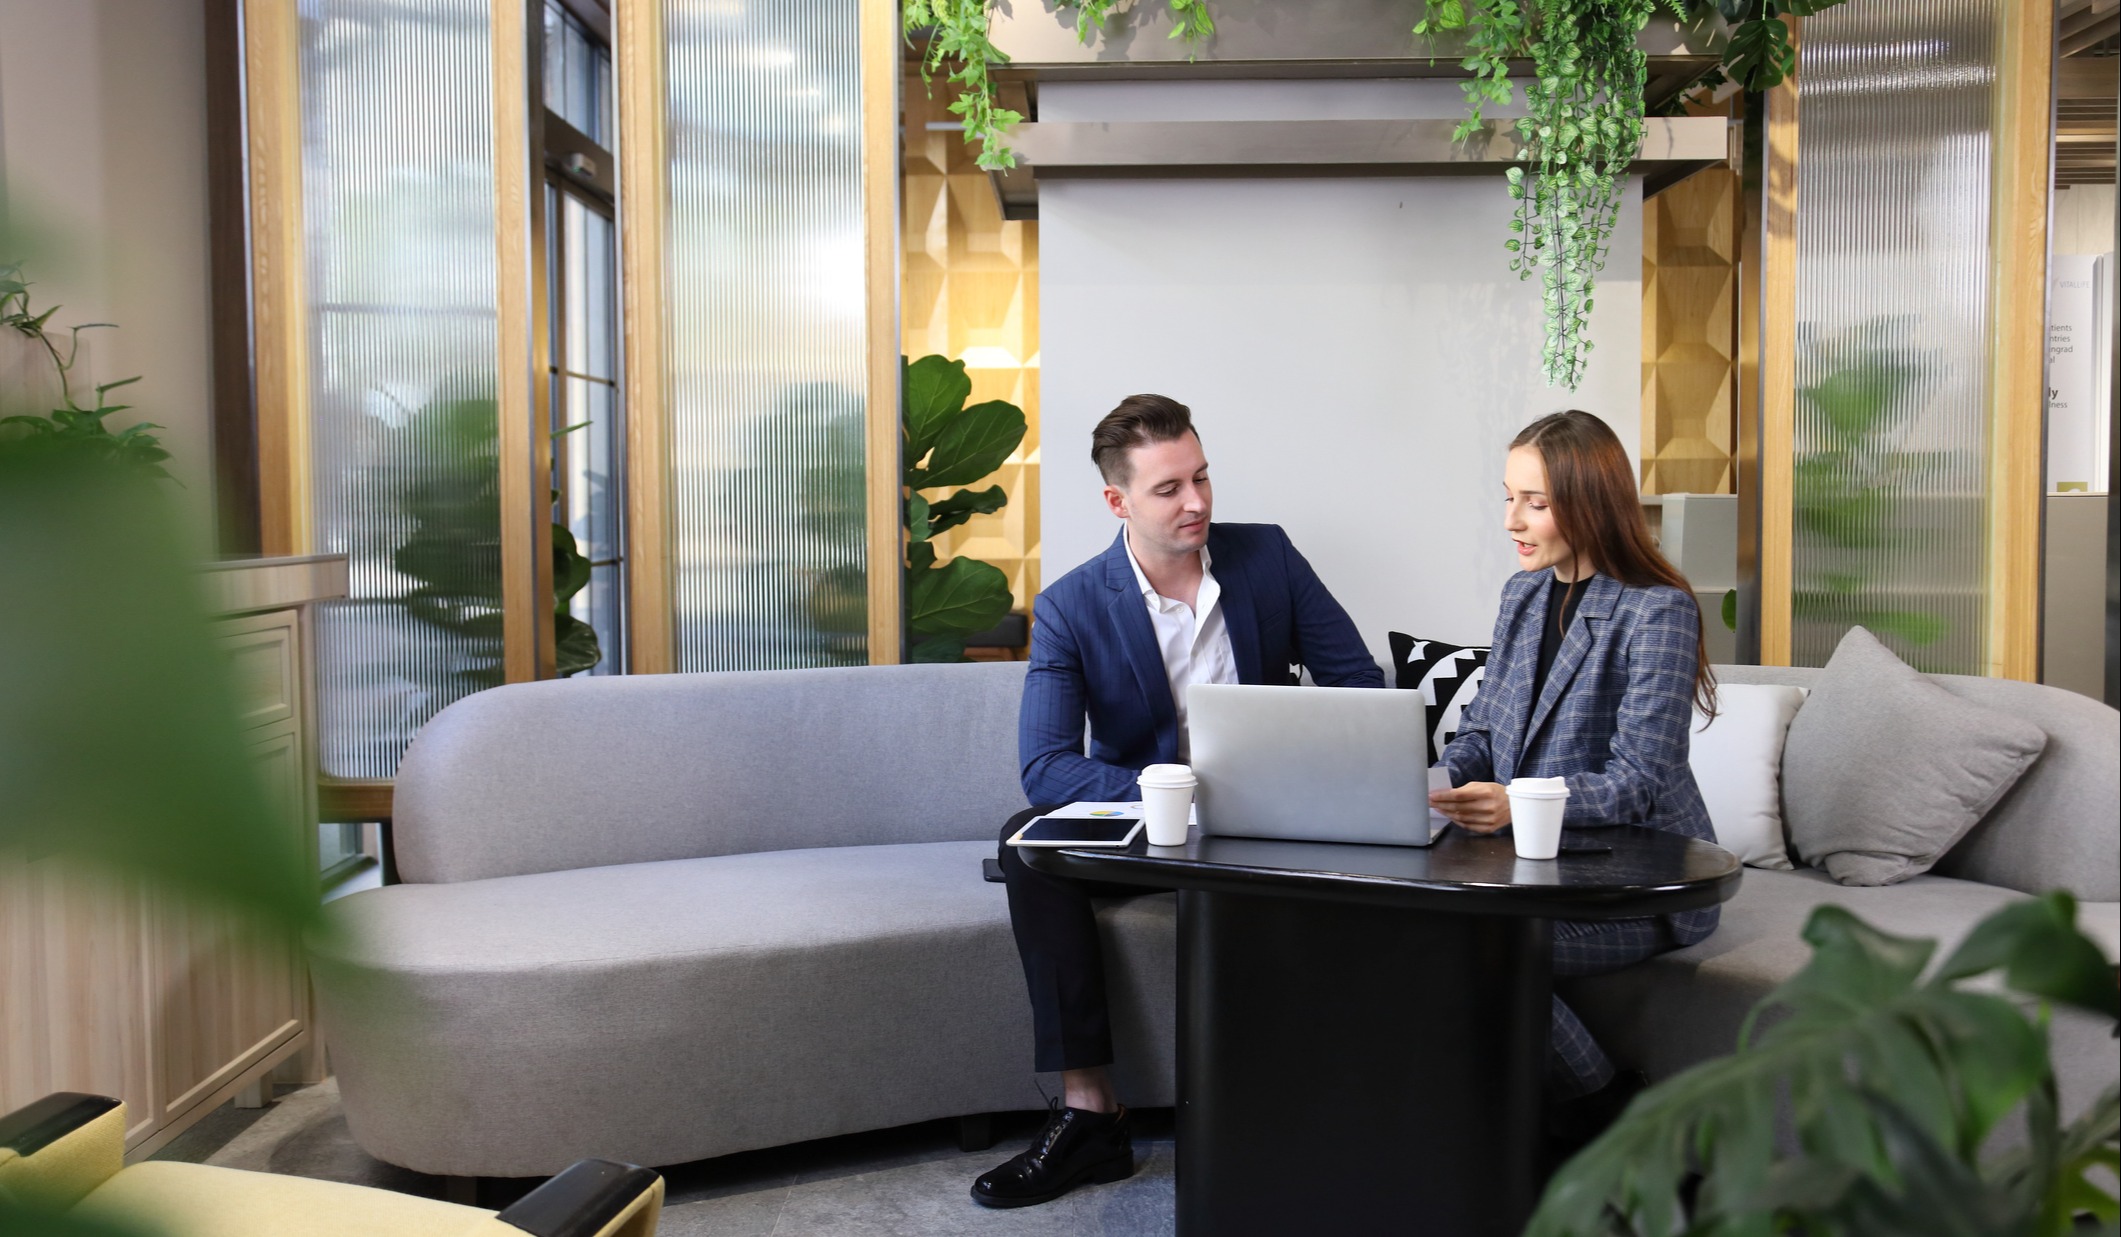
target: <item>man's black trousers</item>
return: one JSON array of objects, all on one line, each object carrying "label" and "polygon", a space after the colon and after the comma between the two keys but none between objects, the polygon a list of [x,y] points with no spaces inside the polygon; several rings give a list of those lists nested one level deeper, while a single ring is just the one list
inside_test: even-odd
[{"label": "man's black trousers", "polygon": [[1032,1005],[1035,1036],[1035,1071],[1052,1072],[1111,1064],[1114,1057],[1101,944],[1092,899],[1135,896],[1163,891],[1142,886],[1075,880],[1047,875],[1030,869],[1006,840],[1021,825],[1019,820],[1003,830],[998,859],[1005,879],[1012,924]]}]

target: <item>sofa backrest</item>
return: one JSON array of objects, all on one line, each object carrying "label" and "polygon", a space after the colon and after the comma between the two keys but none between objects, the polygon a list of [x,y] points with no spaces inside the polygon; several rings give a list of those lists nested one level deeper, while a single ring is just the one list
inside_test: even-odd
[{"label": "sofa backrest", "polygon": [[409,882],[444,882],[625,863],[811,847],[995,838],[1007,816],[1025,806],[1017,769],[1016,728],[1023,662],[581,678],[505,686],[472,695],[447,707],[424,727],[402,762],[395,789],[393,843],[400,877]]},{"label": "sofa backrest", "polygon": [[[2005,797],[1936,866],[1937,873],[2033,893],[2062,888],[2087,901],[2121,901],[2121,824],[2117,824],[2117,803],[2121,803],[2121,712],[2077,693],[2037,684],[1986,677],[1934,674],[1927,678],[1967,701],[2029,720],[2048,734],[2047,749]],[[1809,687],[1822,671],[1818,669],[1719,665],[1714,668],[1720,682],[1786,684]]]}]

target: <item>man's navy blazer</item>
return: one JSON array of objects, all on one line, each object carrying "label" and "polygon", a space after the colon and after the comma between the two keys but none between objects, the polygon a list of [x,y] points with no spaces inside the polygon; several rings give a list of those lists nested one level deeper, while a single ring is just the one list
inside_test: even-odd
[{"label": "man's navy blazer", "polygon": [[[1177,714],[1166,671],[1122,533],[1105,552],[1045,588],[1035,599],[1032,644],[1019,724],[1021,780],[1030,803],[1134,800],[1137,773],[1148,764],[1175,762],[1178,748]],[[1384,679],[1349,617],[1279,526],[1214,523],[1207,543],[1238,679],[1245,684],[1291,684],[1293,666],[1307,667],[1316,683],[1327,686],[1384,687]],[[1084,756],[1084,721],[1088,717],[1090,755]]]}]

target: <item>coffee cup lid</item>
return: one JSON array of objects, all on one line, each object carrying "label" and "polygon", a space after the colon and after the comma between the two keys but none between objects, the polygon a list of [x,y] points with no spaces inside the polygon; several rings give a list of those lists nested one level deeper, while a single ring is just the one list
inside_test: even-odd
[{"label": "coffee cup lid", "polygon": [[1171,787],[1195,785],[1195,775],[1188,765],[1172,763],[1150,765],[1143,769],[1137,780],[1144,786]]},{"label": "coffee cup lid", "polygon": [[1516,777],[1507,785],[1507,794],[1531,798],[1565,798],[1569,793],[1565,777]]}]

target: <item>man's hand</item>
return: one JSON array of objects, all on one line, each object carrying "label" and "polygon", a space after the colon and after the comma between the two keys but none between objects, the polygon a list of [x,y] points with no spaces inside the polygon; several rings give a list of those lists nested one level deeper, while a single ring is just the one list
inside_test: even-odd
[{"label": "man's hand", "polygon": [[1461,827],[1477,834],[1490,834],[1508,825],[1511,819],[1510,805],[1505,786],[1492,782],[1473,782],[1457,788],[1430,792],[1429,799],[1431,806]]}]

